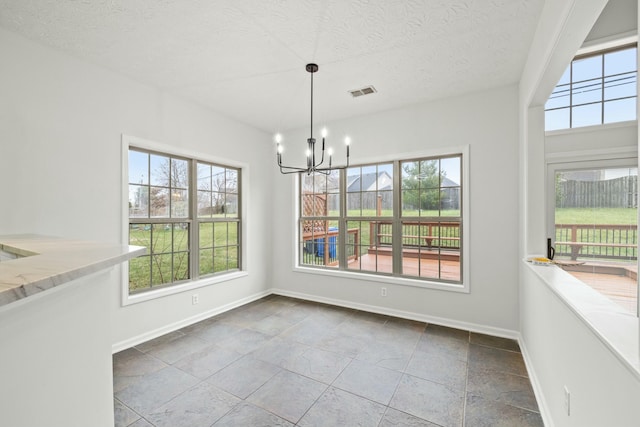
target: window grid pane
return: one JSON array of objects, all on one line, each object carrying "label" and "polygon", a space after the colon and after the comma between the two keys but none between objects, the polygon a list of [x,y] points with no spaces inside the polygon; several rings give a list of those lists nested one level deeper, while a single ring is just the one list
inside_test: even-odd
[{"label": "window grid pane", "polygon": [[402,261],[403,275],[444,280],[455,282],[461,282],[460,241],[460,222],[442,222],[435,219],[428,221],[402,221],[402,240],[403,256]]},{"label": "window grid pane", "polygon": [[347,242],[347,255],[348,259],[347,268],[353,270],[391,274],[393,273],[392,250],[393,234],[391,222],[385,221],[348,221]]},{"label": "window grid pane", "polygon": [[[240,268],[240,237],[239,198],[240,194],[239,169],[151,152],[129,147],[129,244],[147,247],[147,254],[129,262],[130,294],[186,281],[211,274],[232,271]],[[193,215],[190,208],[192,198],[196,200]],[[197,256],[191,257],[191,241],[195,242],[193,249]]]},{"label": "window grid pane", "polygon": [[624,121],[636,119],[637,77],[637,67],[636,62],[637,46],[622,48],[613,52],[597,53],[585,58],[574,59],[565,72],[545,104],[545,130],[549,131]]},{"label": "window grid pane", "polygon": [[349,168],[347,171],[347,206],[348,216],[367,217],[393,216],[393,165],[389,163],[380,164]]},{"label": "window grid pane", "polygon": [[[317,268],[334,268],[365,273],[407,277],[456,284],[462,283],[461,255],[461,179],[462,155],[454,155],[351,167],[343,171],[343,193],[337,193],[345,203],[344,216],[334,217],[328,207],[326,177],[300,176],[299,265]],[[400,174],[400,178],[394,183],[394,174]],[[396,202],[394,195],[397,191],[400,195]]]},{"label": "window grid pane", "polygon": [[[301,220],[300,225],[300,265],[321,266],[335,268],[339,268],[339,247],[338,243],[339,229],[338,221]],[[326,224],[321,227],[317,225],[321,223]]]},{"label": "window grid pane", "polygon": [[189,264],[190,260],[189,243],[189,223],[171,223],[166,222],[162,223],[134,223],[129,225],[129,244],[147,247],[147,253],[129,262],[129,288],[131,293],[138,292],[183,281],[189,279]]}]

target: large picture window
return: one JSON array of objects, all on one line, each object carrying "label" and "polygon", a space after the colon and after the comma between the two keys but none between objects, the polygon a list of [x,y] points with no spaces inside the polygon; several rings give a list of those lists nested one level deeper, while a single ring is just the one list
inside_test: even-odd
[{"label": "large picture window", "polygon": [[146,255],[129,261],[129,293],[133,294],[196,280],[205,277],[239,270],[241,265],[240,237],[241,227],[239,210],[240,190],[240,169],[195,159],[128,146],[128,178],[129,244],[148,248]]},{"label": "large picture window", "polygon": [[385,162],[351,167],[328,174],[301,175],[299,183],[299,265],[304,267],[398,277],[458,285],[463,283],[463,160],[462,153]]},{"label": "large picture window", "polygon": [[552,228],[550,234],[555,252],[554,261],[564,269],[590,287],[615,303],[623,310],[633,315],[638,315],[638,282],[637,275],[638,245],[638,176],[637,163],[633,158],[625,161],[596,161],[586,165],[578,163],[554,164],[549,167],[550,193],[554,195]]}]

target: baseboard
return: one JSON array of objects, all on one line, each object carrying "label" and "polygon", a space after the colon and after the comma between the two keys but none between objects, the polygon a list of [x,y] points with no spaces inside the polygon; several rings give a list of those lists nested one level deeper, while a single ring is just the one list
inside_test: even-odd
[{"label": "baseboard", "polygon": [[349,301],[323,297],[280,289],[272,288],[271,291],[273,294],[311,301],[364,311],[412,320],[465,330],[495,336],[518,340],[519,334],[517,331],[455,320],[436,316],[431,316],[418,313],[392,309],[385,307],[356,303]]},{"label": "baseboard", "polygon": [[543,393],[542,388],[537,376],[525,344],[520,334],[517,338],[525,364],[527,371],[538,405],[539,411],[545,427],[554,427],[554,423]]},{"label": "baseboard", "polygon": [[220,314],[249,303],[262,298],[271,294],[273,292],[266,290],[252,295],[222,306],[200,313],[196,315],[164,326],[136,336],[112,345],[112,354],[119,352],[168,333]]}]

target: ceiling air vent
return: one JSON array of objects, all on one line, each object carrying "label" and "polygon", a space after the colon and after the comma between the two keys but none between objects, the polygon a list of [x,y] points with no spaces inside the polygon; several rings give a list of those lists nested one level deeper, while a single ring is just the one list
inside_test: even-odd
[{"label": "ceiling air vent", "polygon": [[359,89],[354,90],[350,90],[349,93],[355,98],[365,95],[368,95],[377,92],[375,88],[372,86],[366,86],[366,87]]}]

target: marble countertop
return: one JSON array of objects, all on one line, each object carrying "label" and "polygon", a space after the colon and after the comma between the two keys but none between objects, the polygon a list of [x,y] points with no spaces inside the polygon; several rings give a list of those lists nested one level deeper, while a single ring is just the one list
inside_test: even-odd
[{"label": "marble countertop", "polygon": [[145,253],[146,249],[142,247],[58,238],[39,235],[9,235],[0,237],[0,251],[19,256],[14,259],[0,259],[0,306],[12,303],[87,275],[113,266]]}]

